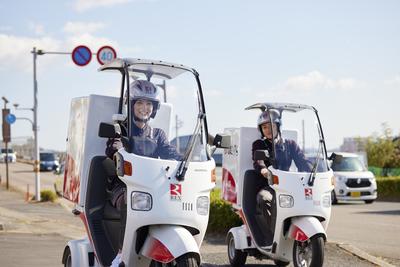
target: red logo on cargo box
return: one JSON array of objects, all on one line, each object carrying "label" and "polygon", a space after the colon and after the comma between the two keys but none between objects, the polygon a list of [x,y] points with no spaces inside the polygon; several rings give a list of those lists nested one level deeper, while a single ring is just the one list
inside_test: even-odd
[{"label": "red logo on cargo box", "polygon": [[170,184],[170,199],[173,200],[181,200],[182,190],[182,185],[180,184]]}]

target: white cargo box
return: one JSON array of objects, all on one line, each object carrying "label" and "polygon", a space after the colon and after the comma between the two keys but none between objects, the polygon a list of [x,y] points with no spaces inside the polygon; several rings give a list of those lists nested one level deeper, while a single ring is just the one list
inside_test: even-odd
[{"label": "white cargo box", "polygon": [[[98,135],[99,126],[101,122],[112,123],[112,115],[118,113],[119,98],[115,97],[96,95],[91,95],[85,97],[73,98],[71,105],[67,141],[67,155],[65,165],[63,197],[83,207],[85,202],[87,185],[87,179],[91,161],[94,156],[105,155],[107,138],[100,138]],[[162,103],[155,119],[150,122],[153,127],[162,128],[166,133],[168,138],[170,129],[169,123],[171,119],[172,109],[171,105]]]},{"label": "white cargo box", "polygon": [[[223,158],[222,181],[222,198],[232,204],[237,209],[241,209],[242,205],[242,196],[241,194],[242,190],[238,190],[243,187],[243,180],[245,172],[250,169],[254,169],[252,157],[252,143],[256,140],[261,138],[261,135],[259,131],[256,127],[242,127],[238,128],[228,128],[224,129],[224,134],[231,136],[231,149],[224,149]],[[282,133],[283,138],[297,141],[298,133],[296,130],[283,130]]]}]

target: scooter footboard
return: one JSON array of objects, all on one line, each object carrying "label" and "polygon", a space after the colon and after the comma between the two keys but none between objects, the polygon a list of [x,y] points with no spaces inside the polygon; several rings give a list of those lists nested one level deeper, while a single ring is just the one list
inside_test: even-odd
[{"label": "scooter footboard", "polygon": [[198,245],[192,235],[188,230],[181,226],[171,225],[156,225],[150,227],[148,235],[140,252],[140,254],[156,261],[164,263],[168,263],[182,255],[190,252],[198,255],[198,262],[200,262],[200,254]]},{"label": "scooter footboard", "polygon": [[302,217],[292,218],[290,227],[287,236],[288,237],[301,242],[308,240],[308,239],[317,234],[322,234],[325,241],[326,239],[326,233],[320,221],[316,218],[311,216],[306,216],[308,217]]}]

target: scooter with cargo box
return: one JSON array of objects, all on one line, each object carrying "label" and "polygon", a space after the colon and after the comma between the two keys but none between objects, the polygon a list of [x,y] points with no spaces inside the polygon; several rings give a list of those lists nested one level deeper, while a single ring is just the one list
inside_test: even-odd
[{"label": "scooter with cargo box", "polygon": [[[285,266],[293,262],[294,266],[311,267],[323,266],[324,256],[324,244],[327,238],[326,230],[329,223],[331,212],[331,192],[333,188],[333,173],[328,164],[324,138],[321,125],[317,111],[314,107],[299,104],[283,103],[258,103],[245,108],[249,110],[260,110],[270,115],[273,109],[279,116],[277,130],[273,130],[273,123],[268,124],[273,137],[272,151],[264,150],[256,150],[252,156],[252,143],[261,138],[261,128],[252,127],[226,128],[223,135],[216,136],[222,141],[220,147],[224,148],[223,160],[222,189],[222,198],[231,203],[234,209],[242,219],[244,225],[229,229],[226,240],[227,244],[228,256],[231,266],[236,267],[244,266],[247,256],[253,256],[260,259],[272,259],[277,266]],[[301,148],[305,166],[301,167],[291,159],[291,163],[288,169],[280,167],[288,164],[281,164],[281,160],[287,160],[286,153],[290,153],[286,144],[296,142]],[[253,168],[253,159],[257,161],[267,161],[272,163],[268,168],[269,174],[266,178]],[[263,142],[267,142],[263,136]],[[269,123],[274,120],[270,118]]]},{"label": "scooter with cargo box", "polygon": [[[78,267],[89,266],[109,266],[117,254],[119,241],[123,238],[120,266],[149,267],[163,266],[194,267],[199,266],[201,261],[200,249],[208,223],[210,198],[210,192],[215,185],[215,163],[211,156],[212,148],[208,143],[207,121],[203,96],[199,75],[195,69],[183,65],[154,60],[134,59],[117,59],[101,67],[99,71],[112,71],[122,74],[120,97],[97,95],[72,99],[68,134],[63,193],[64,197],[75,203],[74,214],[80,217],[85,226],[87,234],[83,239],[68,241],[63,254],[62,263],[66,266]],[[144,80],[152,82],[164,90],[164,101],[160,106],[156,116],[149,121],[152,128],[159,128],[164,131],[169,141],[181,135],[192,134],[182,156],[182,160],[154,158],[136,154],[133,146],[138,144],[138,139],[134,142],[131,130],[133,112],[130,103],[129,86],[132,80]],[[127,199],[125,235],[120,237],[120,215],[108,201],[107,178],[116,174],[126,186]],[[107,138],[121,138],[123,145],[114,155],[114,159],[107,158],[104,154]],[[121,130],[127,124],[126,134]],[[182,122],[178,130],[178,119]]]}]

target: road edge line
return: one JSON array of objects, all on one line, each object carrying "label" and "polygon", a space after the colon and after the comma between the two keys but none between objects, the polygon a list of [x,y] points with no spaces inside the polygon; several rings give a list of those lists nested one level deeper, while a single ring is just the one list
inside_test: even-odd
[{"label": "road edge line", "polygon": [[343,243],[335,242],[328,242],[334,244],[341,249],[342,249],[360,258],[361,259],[368,261],[381,267],[397,267],[393,265],[380,258],[373,256],[362,250],[352,245]]}]

